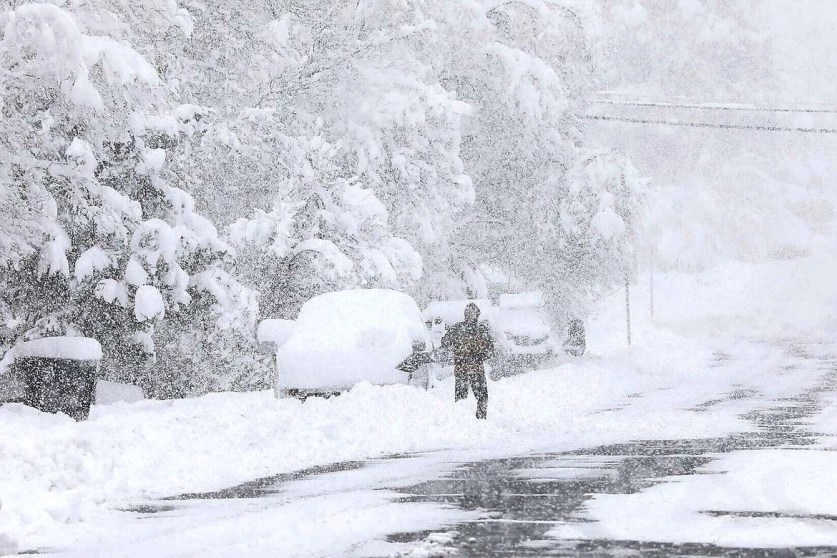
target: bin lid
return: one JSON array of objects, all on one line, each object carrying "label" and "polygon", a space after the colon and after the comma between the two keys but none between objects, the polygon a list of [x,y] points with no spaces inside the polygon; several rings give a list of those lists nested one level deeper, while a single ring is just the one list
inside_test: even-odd
[{"label": "bin lid", "polygon": [[13,349],[15,358],[45,358],[89,361],[102,359],[102,351],[100,343],[95,339],[84,337],[50,337],[33,340],[16,345]]}]

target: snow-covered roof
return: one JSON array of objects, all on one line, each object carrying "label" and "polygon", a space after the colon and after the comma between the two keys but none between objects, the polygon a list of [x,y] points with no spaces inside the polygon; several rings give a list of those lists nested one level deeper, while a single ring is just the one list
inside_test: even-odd
[{"label": "snow-covered roof", "polygon": [[535,337],[540,337],[550,334],[551,328],[539,308],[501,308],[499,315],[499,326],[505,333],[515,335],[525,335]]},{"label": "snow-covered roof", "polygon": [[103,357],[100,343],[95,339],[84,337],[49,337],[21,343],[13,348],[15,358],[26,358],[30,357],[41,358],[49,358],[75,360],[99,360]]},{"label": "snow-covered roof", "polygon": [[515,308],[539,308],[544,306],[544,299],[543,294],[540,290],[516,294],[504,294],[499,296],[499,307],[504,308],[512,309]]},{"label": "snow-covered roof", "polygon": [[276,344],[278,346],[282,345],[290,336],[293,332],[295,327],[295,322],[291,320],[275,319],[265,319],[260,322],[257,331],[257,338],[259,342],[268,342]]}]

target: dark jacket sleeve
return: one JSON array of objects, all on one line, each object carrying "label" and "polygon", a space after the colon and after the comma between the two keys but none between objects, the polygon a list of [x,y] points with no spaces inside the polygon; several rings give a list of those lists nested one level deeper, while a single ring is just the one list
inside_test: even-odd
[{"label": "dark jacket sleeve", "polygon": [[448,328],[448,330],[443,336],[441,340],[441,348],[452,348],[458,335],[459,331],[459,324],[454,324]]},{"label": "dark jacket sleeve", "polygon": [[481,324],[480,331],[482,338],[482,360],[489,360],[495,356],[495,348],[492,334],[487,326]]}]

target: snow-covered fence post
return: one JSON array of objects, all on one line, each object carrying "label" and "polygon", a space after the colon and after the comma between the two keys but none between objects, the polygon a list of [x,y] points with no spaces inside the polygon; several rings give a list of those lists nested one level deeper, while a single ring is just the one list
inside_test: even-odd
[{"label": "snow-covered fence post", "polygon": [[628,345],[631,346],[631,322],[630,299],[630,286],[629,275],[626,270],[625,276],[626,316],[627,340]]}]

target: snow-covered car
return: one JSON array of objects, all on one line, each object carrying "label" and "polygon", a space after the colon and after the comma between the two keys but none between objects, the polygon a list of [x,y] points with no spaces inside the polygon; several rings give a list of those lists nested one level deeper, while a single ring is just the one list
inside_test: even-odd
[{"label": "snow-covered car", "polygon": [[505,351],[511,355],[548,355],[553,352],[555,344],[551,327],[546,318],[544,311],[544,301],[542,293],[536,291],[517,294],[503,294],[499,298],[497,323],[501,333]]},{"label": "snow-covered car", "polygon": [[415,352],[430,350],[429,335],[425,328],[419,308],[410,296],[397,291],[382,289],[364,289],[335,292],[314,297],[303,305],[290,335],[277,352],[278,377],[277,388],[284,394],[294,396],[333,394],[349,389],[356,384],[364,381],[380,385],[408,383],[411,375],[396,367]]}]

